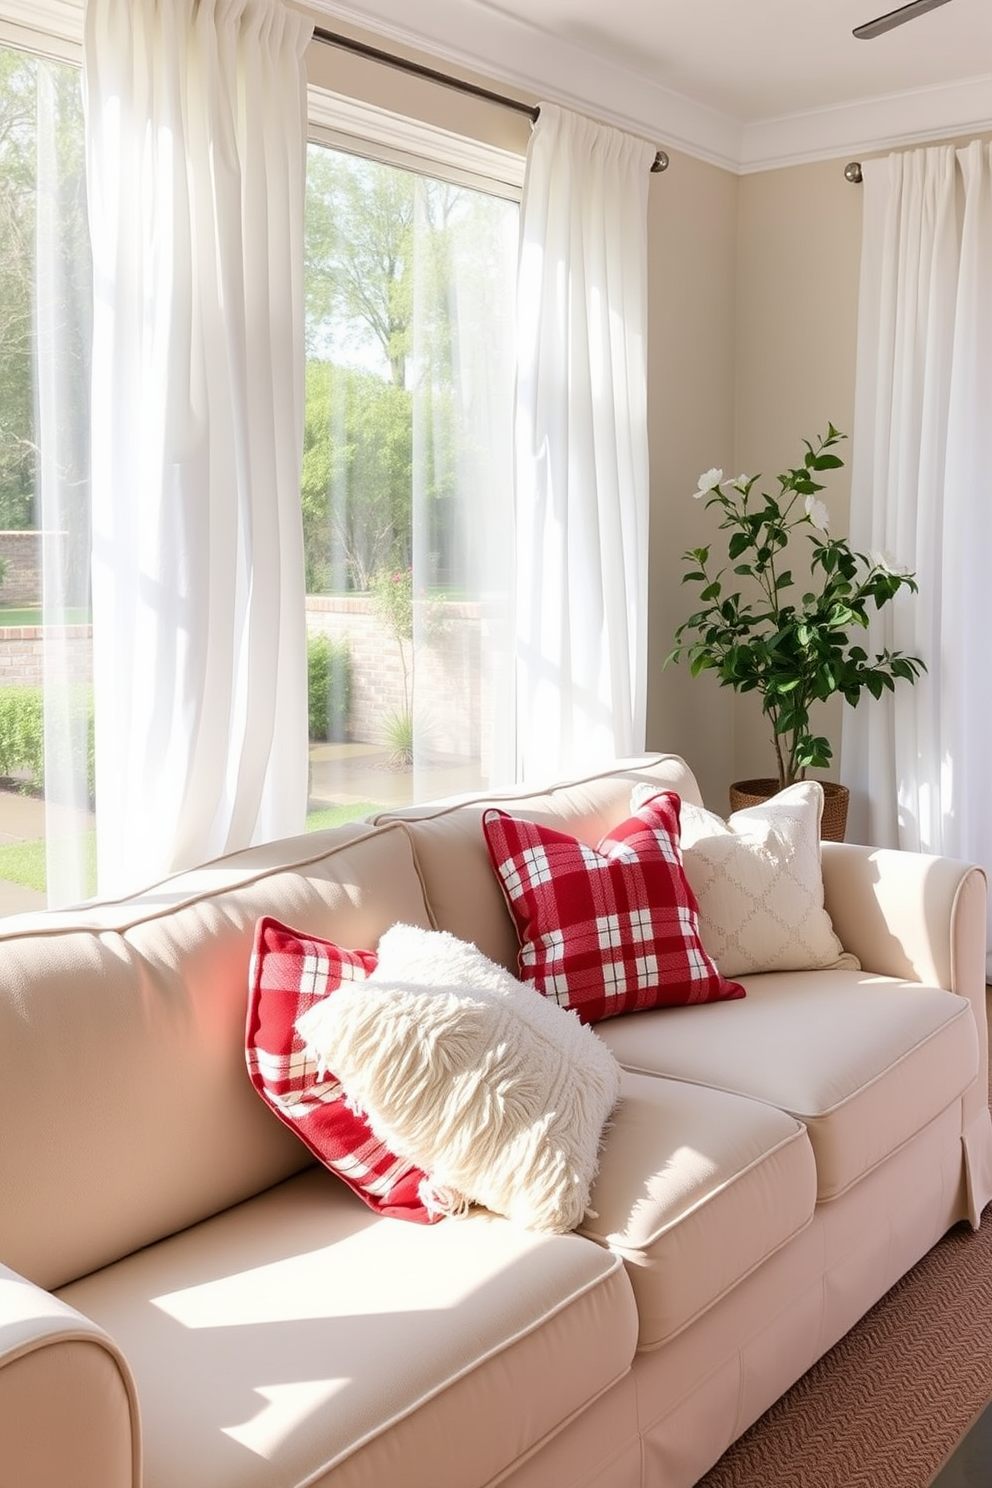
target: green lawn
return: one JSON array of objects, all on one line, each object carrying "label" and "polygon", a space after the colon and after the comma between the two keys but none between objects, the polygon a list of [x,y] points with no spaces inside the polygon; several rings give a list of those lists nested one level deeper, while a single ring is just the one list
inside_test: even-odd
[{"label": "green lawn", "polygon": [[[43,612],[40,606],[22,608],[8,607],[0,607],[0,627],[37,626],[43,624]],[[71,608],[64,611],[60,623],[73,625],[91,623],[91,616],[89,610],[84,608]]]},{"label": "green lawn", "polygon": [[[16,883],[41,893],[46,891],[46,863],[45,840],[41,838],[0,845],[0,880]],[[306,831],[321,830],[356,820],[382,809],[382,804],[369,801],[317,809],[307,815]],[[85,835],[87,862],[87,894],[91,895],[96,893],[96,832],[90,832]]]},{"label": "green lawn", "polygon": [[[46,856],[44,839],[32,839],[0,846],[0,879],[18,884],[41,893],[46,891]],[[94,894],[96,889],[96,845],[95,832],[89,832],[84,838],[87,867],[87,879],[86,894]]]},{"label": "green lawn", "polygon": [[306,828],[308,832],[325,829],[355,821],[384,809],[383,804],[369,801],[363,801],[347,805],[335,806],[317,809],[308,813]]}]

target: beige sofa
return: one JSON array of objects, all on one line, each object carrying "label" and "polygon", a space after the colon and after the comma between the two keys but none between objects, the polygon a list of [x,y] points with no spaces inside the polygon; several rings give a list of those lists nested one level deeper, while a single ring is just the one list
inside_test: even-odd
[{"label": "beige sofa", "polygon": [[[131,899],[12,919],[0,926],[0,1479],[19,1488],[301,1488],[482,1488],[685,1488],[956,1221],[977,1222],[992,1189],[984,978],[986,884],[979,870],[950,860],[824,844],[825,899],[839,937],[864,968],[748,976],[744,1000],[626,1015],[596,1026],[625,1068],[622,1100],[608,1129],[585,1232],[540,1236],[482,1211],[427,1227],[379,1217],[312,1158],[251,1089],[244,1061],[246,985],[254,925],[262,914],[350,946],[371,947],[393,922],[448,929],[514,969],[516,938],[481,842],[480,805],[464,802],[254,848],[175,878]],[[657,781],[698,802],[697,784],[681,759],[653,755],[548,791],[499,798],[513,810],[557,825],[592,843],[627,813],[633,781]]]}]

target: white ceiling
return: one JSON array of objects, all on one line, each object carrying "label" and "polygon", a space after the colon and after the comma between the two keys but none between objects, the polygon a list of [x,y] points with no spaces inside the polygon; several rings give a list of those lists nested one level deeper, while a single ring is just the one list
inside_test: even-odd
[{"label": "white ceiling", "polygon": [[952,0],[870,41],[853,38],[852,28],[898,6],[901,0],[355,0],[311,0],[322,14],[363,27],[544,98],[581,109],[644,135],[660,145],[681,149],[732,169],[746,171],[992,129],[992,0]]}]

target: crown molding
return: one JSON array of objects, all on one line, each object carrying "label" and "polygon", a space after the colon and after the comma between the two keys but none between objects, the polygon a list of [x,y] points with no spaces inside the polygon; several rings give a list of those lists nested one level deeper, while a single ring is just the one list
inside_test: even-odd
[{"label": "crown molding", "polygon": [[[501,84],[513,84],[536,102],[544,99],[596,116],[668,150],[675,150],[741,174],[992,131],[992,73],[949,86],[927,88],[791,116],[773,117],[748,124],[659,85],[639,73],[509,15],[483,0],[420,0],[414,9],[407,0],[363,0],[359,5],[337,0],[309,0],[309,13],[339,19],[362,31],[374,30],[380,36]],[[84,0],[0,0],[0,40],[78,61],[83,29]]]},{"label": "crown molding", "polygon": [[800,114],[746,123],[687,98],[570,40],[558,38],[481,0],[419,0],[415,8],[406,0],[309,0],[309,10],[338,19],[489,79],[500,85],[513,84],[538,102],[542,99],[589,113],[669,150],[676,150],[740,174],[897,147],[992,129],[992,74],[958,84],[913,91]]},{"label": "crown molding", "polygon": [[992,130],[992,74],[944,87],[936,87],[867,100],[854,105],[761,121],[743,128],[739,171],[746,173],[854,154],[863,154]]}]

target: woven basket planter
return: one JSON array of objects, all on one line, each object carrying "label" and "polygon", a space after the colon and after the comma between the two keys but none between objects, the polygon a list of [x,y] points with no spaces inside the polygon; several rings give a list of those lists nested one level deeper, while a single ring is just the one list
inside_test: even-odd
[{"label": "woven basket planter", "polygon": [[[849,788],[836,782],[820,781],[824,794],[824,804],[821,825],[821,839],[840,842],[844,840],[849,800]],[[773,778],[742,780],[731,784],[729,791],[731,812],[762,803],[778,791],[778,781]]]}]

